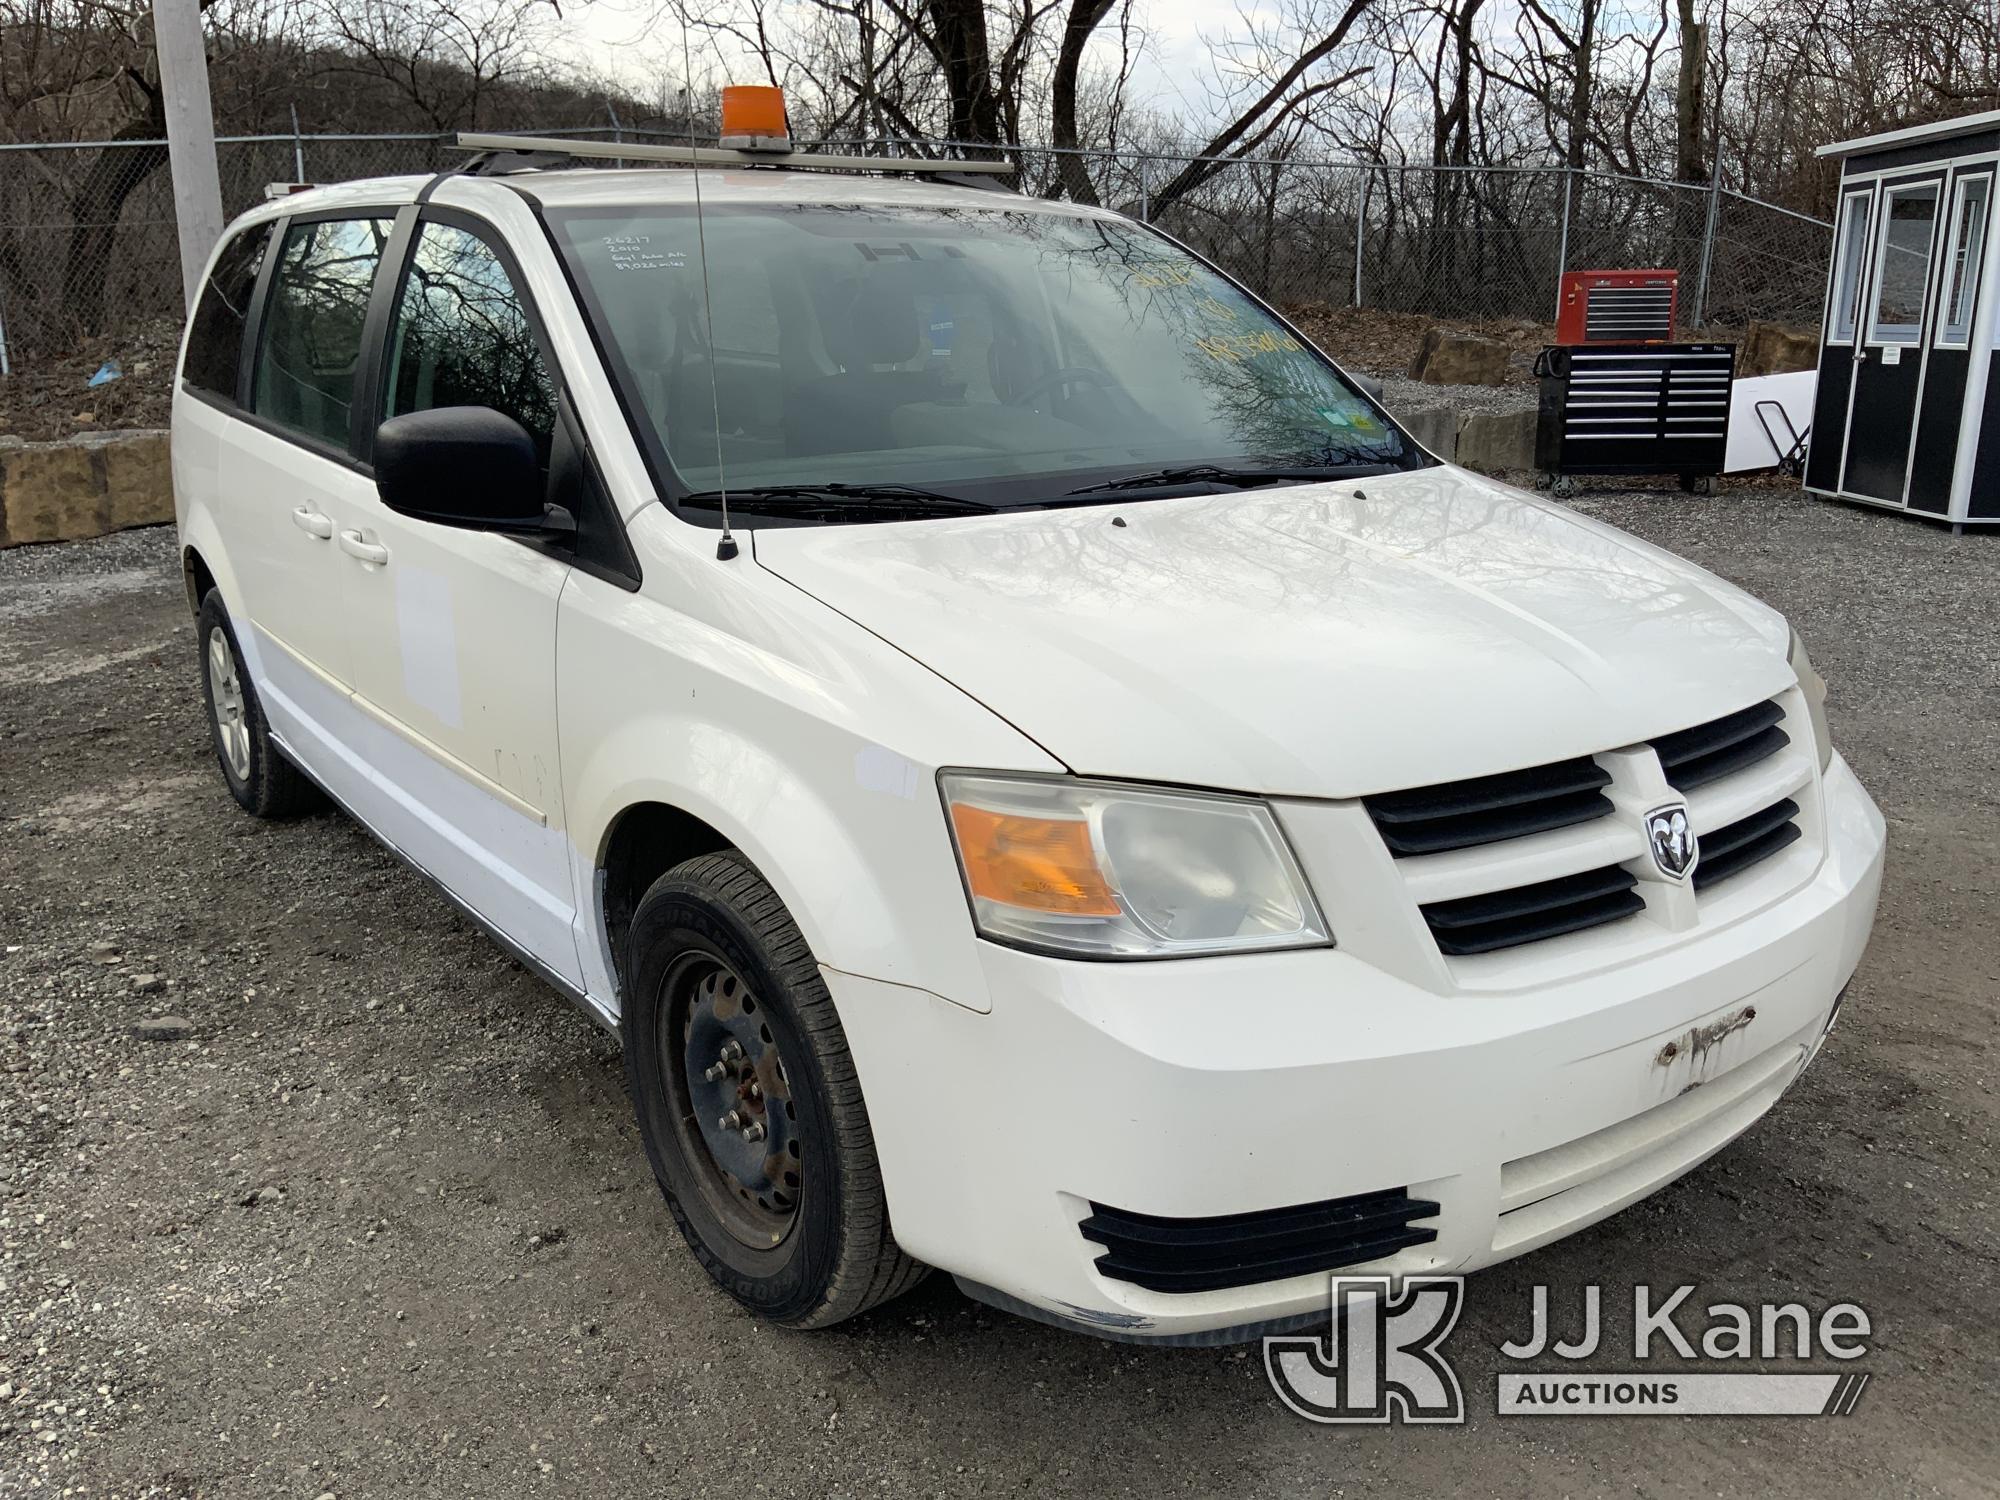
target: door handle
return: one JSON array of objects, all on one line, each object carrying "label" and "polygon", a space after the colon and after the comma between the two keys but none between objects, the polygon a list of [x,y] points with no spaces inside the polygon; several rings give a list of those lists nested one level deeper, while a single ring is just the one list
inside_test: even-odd
[{"label": "door handle", "polygon": [[332,538],[334,528],[331,519],[305,505],[299,505],[291,513],[293,523],[308,534],[320,539]]},{"label": "door handle", "polygon": [[365,563],[383,565],[388,561],[389,550],[384,546],[367,542],[359,530],[347,529],[339,533],[339,543],[342,550]]},{"label": "door handle", "polygon": [[1857,351],[1854,357],[1854,363],[1858,365],[1866,363],[1868,358],[1868,349],[1865,347],[1861,347]]}]

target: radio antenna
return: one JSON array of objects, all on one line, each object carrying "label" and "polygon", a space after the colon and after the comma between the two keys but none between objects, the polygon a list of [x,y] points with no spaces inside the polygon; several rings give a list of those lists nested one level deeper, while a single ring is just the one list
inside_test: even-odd
[{"label": "radio antenna", "polygon": [[698,248],[702,286],[704,330],[710,375],[711,398],[717,457],[717,488],[720,495],[722,530],[717,546],[716,559],[725,561],[737,557],[739,549],[731,530],[720,421],[718,381],[700,177],[692,103],[693,76],[686,15],[684,10],[680,17],[682,24],[685,79],[684,102],[687,122],[691,172],[697,213]]}]

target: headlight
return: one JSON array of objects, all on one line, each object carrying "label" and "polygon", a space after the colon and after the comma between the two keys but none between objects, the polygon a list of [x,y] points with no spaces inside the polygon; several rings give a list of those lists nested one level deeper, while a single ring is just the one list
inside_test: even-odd
[{"label": "headlight", "polygon": [[1331,938],[1271,810],[1259,801],[1058,778],[1008,777],[946,772],[939,778],[976,927],[987,938],[1027,948],[1094,958],[1144,958],[1321,945]]},{"label": "headlight", "polygon": [[1789,659],[1807,703],[1821,774],[1829,768],[1833,751],[1826,710],[1827,684],[1813,666],[1800,636],[1794,628],[1790,636]]}]

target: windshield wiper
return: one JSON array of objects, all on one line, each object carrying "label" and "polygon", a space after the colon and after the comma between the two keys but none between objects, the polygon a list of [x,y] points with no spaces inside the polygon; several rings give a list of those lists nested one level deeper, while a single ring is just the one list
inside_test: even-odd
[{"label": "windshield wiper", "polygon": [[1379,463],[1359,463],[1335,467],[1280,468],[1231,468],[1208,464],[1174,467],[1142,472],[1070,490],[1068,495],[1083,495],[1102,492],[1204,483],[1227,484],[1245,488],[1283,482],[1305,482],[1338,478],[1366,477],[1390,471],[1392,466]]},{"label": "windshield wiper", "polygon": [[[845,510],[865,510],[881,513],[892,512],[904,518],[991,513],[991,507],[940,492],[899,484],[848,484],[835,482],[819,484],[785,484],[728,489],[726,495],[731,506],[759,513],[797,512],[827,514]],[[719,510],[723,507],[725,491],[698,492],[682,497],[681,505]]]}]

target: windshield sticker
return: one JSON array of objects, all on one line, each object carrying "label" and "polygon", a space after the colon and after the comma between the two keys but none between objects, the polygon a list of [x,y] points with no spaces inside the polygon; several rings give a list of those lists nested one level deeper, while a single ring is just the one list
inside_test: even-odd
[{"label": "windshield sticker", "polygon": [[1238,334],[1220,334],[1196,337],[1194,343],[1214,360],[1235,362],[1265,354],[1282,352],[1303,353],[1303,346],[1297,339],[1286,333],[1268,330]]},{"label": "windshield sticker", "polygon": [[1335,406],[1315,408],[1317,415],[1335,430],[1365,434],[1371,434],[1381,431],[1381,423],[1364,408],[1357,406],[1347,409]]},{"label": "windshield sticker", "polygon": [[924,314],[926,332],[932,357],[946,359],[951,358],[956,332],[956,322],[952,305],[945,300],[931,302]]}]

